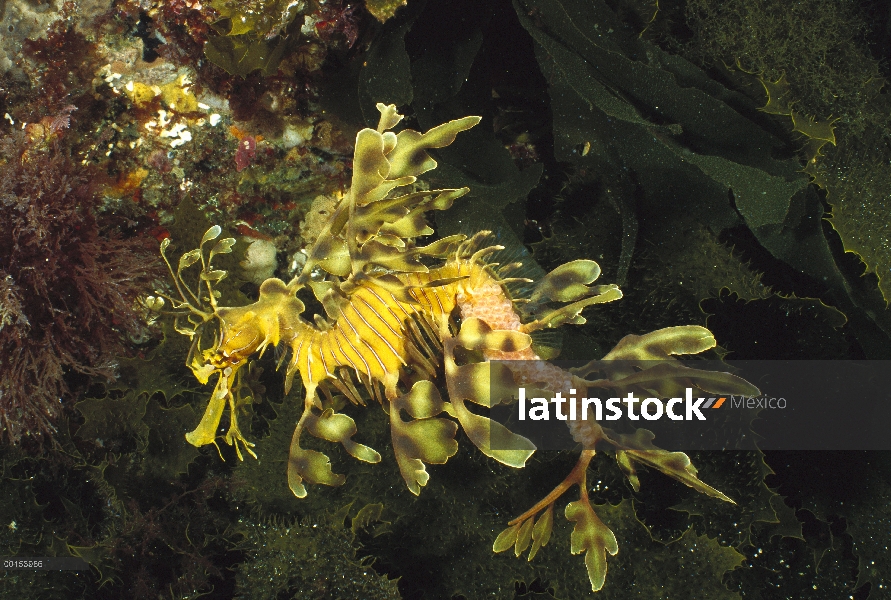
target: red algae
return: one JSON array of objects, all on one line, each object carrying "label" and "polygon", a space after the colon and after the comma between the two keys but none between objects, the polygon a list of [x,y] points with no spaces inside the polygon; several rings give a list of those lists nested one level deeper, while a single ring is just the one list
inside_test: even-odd
[{"label": "red algae", "polygon": [[72,392],[66,377],[73,373],[114,377],[115,356],[127,353],[127,336],[144,337],[147,328],[136,298],[158,276],[158,262],[151,254],[151,242],[106,231],[95,212],[100,200],[94,189],[97,178],[90,168],[76,165],[53,138],[34,138],[28,131],[9,135],[0,142],[0,222],[4,222],[4,234],[0,239],[0,360],[4,374],[0,381],[0,441],[16,443],[28,438],[39,440],[53,435],[55,423],[64,412],[64,399]]}]

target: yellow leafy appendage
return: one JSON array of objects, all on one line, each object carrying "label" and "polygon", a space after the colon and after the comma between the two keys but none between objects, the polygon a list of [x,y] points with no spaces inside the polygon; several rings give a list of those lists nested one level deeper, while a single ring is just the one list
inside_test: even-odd
[{"label": "yellow leafy appendage", "polygon": [[[418,494],[429,478],[424,464],[443,464],[457,452],[456,432],[459,426],[484,454],[516,469],[524,466],[536,446],[499,424],[468,409],[466,402],[492,407],[491,387],[528,385],[544,390],[606,388],[618,393],[672,393],[680,382],[712,393],[756,395],[757,389],[733,375],[687,369],[672,356],[699,353],[716,345],[709,330],[696,326],[668,328],[642,336],[627,336],[605,357],[572,374],[538,358],[530,333],[585,321],[580,312],[588,306],[622,298],[616,285],[591,285],[601,273],[595,262],[581,259],[559,266],[537,283],[524,303],[511,297],[507,285],[519,280],[504,276],[519,265],[488,265],[486,257],[502,248],[485,245],[490,233],[450,236],[420,247],[413,240],[433,233],[424,216],[427,211],[448,209],[468,188],[398,193],[437,165],[425,150],[449,146],[459,133],[478,124],[480,117],[459,118],[422,133],[408,129],[391,132],[401,119],[394,106],[378,105],[382,117],[377,129],[364,129],[357,135],[352,186],[334,210],[311,249],[302,272],[287,283],[272,277],[261,284],[259,301],[243,307],[218,307],[215,285],[226,273],[211,267],[214,255],[229,252],[235,240],[224,238],[205,250],[222,232],[216,225],[206,233],[199,248],[183,255],[176,270],[169,264],[179,298],[162,294],[172,305],[176,329],[194,340],[186,362],[203,384],[217,373],[215,389],[200,424],[185,436],[195,447],[216,443],[218,426],[228,405],[230,416],[225,442],[253,455],[252,445],[240,432],[236,417],[242,398],[241,369],[269,346],[285,346],[291,354],[285,372],[286,391],[298,373],[305,389],[304,409],[292,436],[287,472],[289,487],[298,498],[307,495],[306,484],[343,485],[345,476],[334,473],[326,454],[300,447],[303,432],[342,445],[353,457],[372,464],[381,460],[377,451],[352,439],[358,430],[352,418],[336,411],[338,395],[363,406],[369,397],[389,412],[393,451],[410,492]],[[514,548],[517,556],[531,546],[530,559],[550,540],[555,501],[572,486],[579,486],[579,499],[566,506],[565,516],[574,523],[571,552],[583,553],[593,590],[601,589],[606,575],[606,555],[618,552],[618,542],[590,505],[585,482],[587,468],[599,445],[613,446],[618,463],[636,489],[636,465],[653,467],[704,493],[726,501],[732,500],[700,481],[686,454],[658,449],[645,429],[633,435],[614,433],[593,420],[572,422],[569,429],[584,449],[575,468],[557,488],[511,524],[493,543],[496,552]],[[326,317],[303,319],[304,306],[296,294],[308,287],[325,309]],[[432,380],[439,367],[444,369],[448,401],[444,401]],[[190,287],[183,278],[183,271],[201,263],[197,286]],[[460,346],[479,359],[459,365],[455,356]],[[201,341],[212,329],[214,344],[203,350]],[[584,378],[595,371],[606,376],[593,381]]]}]

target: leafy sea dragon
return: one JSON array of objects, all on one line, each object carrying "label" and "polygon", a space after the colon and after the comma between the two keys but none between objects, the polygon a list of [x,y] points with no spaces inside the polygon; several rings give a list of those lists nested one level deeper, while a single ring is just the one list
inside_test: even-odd
[{"label": "leafy sea dragon", "polygon": [[[185,436],[196,447],[216,443],[222,414],[230,408],[226,443],[257,457],[239,428],[237,415],[244,402],[240,378],[250,360],[269,347],[284,346],[291,355],[285,371],[286,393],[298,372],[305,390],[304,409],[292,436],[287,471],[289,487],[299,499],[307,494],[305,484],[342,485],[346,477],[334,473],[327,455],[300,446],[303,433],[341,444],[354,458],[374,464],[381,458],[375,450],[352,439],[358,430],[353,419],[337,410],[347,401],[363,406],[368,396],[388,409],[393,449],[401,473],[411,493],[418,494],[429,478],[424,463],[443,464],[458,451],[455,435],[459,426],[484,454],[510,467],[521,468],[536,449],[532,442],[466,407],[467,401],[490,408],[502,400],[493,398],[489,388],[513,389],[522,384],[550,392],[597,388],[666,396],[691,385],[709,393],[757,395],[755,387],[732,375],[686,368],[672,356],[699,353],[716,345],[709,330],[696,326],[674,327],[624,339],[603,359],[571,373],[540,359],[535,335],[567,323],[582,324],[582,309],[622,298],[616,285],[591,286],[601,271],[591,260],[576,260],[558,267],[538,281],[505,276],[522,268],[519,263],[500,265],[486,261],[502,247],[486,245],[490,232],[446,237],[422,247],[414,240],[435,233],[424,218],[427,211],[446,210],[469,188],[410,191],[418,176],[438,166],[425,150],[449,146],[459,133],[480,123],[475,115],[454,120],[421,133],[410,129],[391,131],[402,119],[393,105],[377,104],[382,116],[376,129],[365,128],[357,134],[351,186],[308,251],[305,268],[288,283],[273,277],[260,284],[258,301],[242,307],[220,307],[214,285],[227,274],[211,266],[215,255],[231,252],[235,239],[225,237],[206,249],[222,233],[219,225],[209,229],[198,248],[182,255],[175,272],[166,255],[169,239],[160,246],[180,297],[158,293],[171,304],[177,330],[193,338],[187,364],[202,384],[217,374],[214,392],[199,425]],[[586,552],[586,568],[595,592],[604,585],[607,555],[619,551],[613,532],[598,518],[587,497],[586,470],[598,447],[610,446],[634,489],[638,488],[636,465],[651,466],[708,495],[730,502],[730,498],[699,480],[686,454],[656,448],[647,429],[631,435],[612,432],[592,420],[569,422],[572,435],[584,446],[578,463],[562,483],[527,512],[514,519],[494,543],[496,553],[514,547],[517,556],[531,545],[530,558],[550,540],[555,500],[576,484],[581,496],[565,508],[566,517],[576,525],[571,537],[571,553]],[[326,311],[310,322],[302,317],[305,307],[296,294],[308,287]],[[444,402],[432,380],[442,363],[449,402]],[[190,288],[182,273],[196,264],[201,266],[196,286]],[[534,283],[527,298],[513,298],[510,289]],[[212,329],[214,342],[206,349],[201,342]],[[584,379],[593,372],[603,375],[597,380]]]}]

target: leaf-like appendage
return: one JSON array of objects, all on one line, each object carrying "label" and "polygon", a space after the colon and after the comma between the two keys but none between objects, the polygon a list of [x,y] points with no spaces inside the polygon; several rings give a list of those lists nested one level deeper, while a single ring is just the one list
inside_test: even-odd
[{"label": "leaf-like appendage", "polygon": [[[430,478],[423,463],[443,464],[457,452],[458,444],[454,439],[458,426],[453,421],[434,417],[443,411],[445,405],[434,385],[428,379],[415,383],[410,392],[391,401],[390,406],[391,431],[394,451],[400,471],[410,491],[417,495]],[[402,420],[400,410],[404,410],[415,419],[408,422]]]},{"label": "leaf-like appendage", "polygon": [[287,476],[289,487],[296,497],[301,498],[305,497],[307,493],[303,484],[304,480],[309,483],[336,486],[342,485],[346,479],[344,475],[333,473],[329,457],[321,452],[299,448],[292,447],[289,455]]},{"label": "leaf-like appendage", "polygon": [[427,380],[422,380],[415,383],[408,393],[394,400],[393,403],[397,410],[404,410],[415,419],[423,419],[433,417],[441,413],[444,409],[445,404],[442,400],[439,392],[431,381]]},{"label": "leaf-like appendage", "polygon": [[688,456],[682,452],[670,452],[653,445],[654,434],[647,429],[637,429],[634,434],[619,434],[609,431],[608,435],[611,442],[616,445],[616,458],[619,465],[625,473],[634,489],[639,490],[639,483],[633,462],[637,462],[655,468],[690,487],[709,496],[717,498],[735,504],[734,501],[721,492],[698,479],[697,470],[692,464]]},{"label": "leaf-like appendage", "polygon": [[[637,392],[668,398],[682,395],[687,387],[693,387],[712,394],[754,396],[759,395],[759,390],[747,381],[733,374],[720,371],[712,371],[689,368],[679,362],[672,360],[658,363],[642,370],[635,370],[632,365],[622,364],[619,369],[612,369],[608,363],[600,363],[603,370],[609,374],[610,387],[620,395],[630,392]],[[623,376],[626,372],[630,375]]]},{"label": "leaf-like appendage", "polygon": [[377,110],[381,113],[377,130],[383,132],[396,126],[403,118],[403,116],[399,114],[395,104],[386,105],[382,103],[377,103],[376,106]]},{"label": "leaf-like appendage", "polygon": [[[426,246],[415,249],[416,252],[428,256],[442,258],[454,253],[455,249],[467,238],[462,234],[456,234],[450,236],[444,237]],[[454,190],[459,192],[463,190]]]},{"label": "leaf-like appendage", "polygon": [[538,282],[529,300],[533,305],[545,300],[550,300],[562,302],[569,302],[578,300],[589,294],[591,289],[586,286],[598,278],[601,272],[599,265],[595,261],[580,259],[558,266]]},{"label": "leaf-like appendage", "polygon": [[426,485],[429,476],[423,463],[443,464],[457,452],[458,444],[454,439],[458,426],[453,421],[437,418],[431,418],[398,423],[391,421],[392,434],[394,451],[400,471],[410,491],[416,495],[420,495],[420,488]]},{"label": "leaf-like appendage", "polygon": [[389,234],[403,238],[412,238],[430,235],[435,232],[428,224],[422,211],[413,212],[392,223],[386,223],[381,226],[380,230],[381,234]]},{"label": "leaf-like appendage", "polygon": [[363,129],[357,134],[353,164],[353,174],[350,192],[351,204],[358,207],[365,206],[370,202],[365,197],[384,184],[390,172],[390,165],[384,153],[384,143],[382,134],[370,129]]},{"label": "leaf-like appendage", "polygon": [[[338,285],[332,281],[312,281],[308,284],[317,300],[320,302],[324,303],[326,295]],[[339,310],[336,314],[339,315]],[[331,316],[329,313],[329,319]],[[332,320],[336,319],[336,317]]]},{"label": "leaf-like appendage", "polygon": [[500,533],[493,544],[493,552],[498,553],[505,551],[515,545],[516,543],[519,531],[523,523],[517,523],[511,526],[510,526]]},{"label": "leaf-like appendage", "polygon": [[386,155],[394,148],[397,143],[397,139],[396,134],[390,131],[384,132],[382,137],[384,144],[383,150]]},{"label": "leaf-like appendage", "polygon": [[530,518],[524,522],[518,531],[517,536],[517,540],[514,548],[515,556],[519,557],[529,546],[532,540],[533,527],[534,523],[534,519]]},{"label": "leaf-like appendage", "polygon": [[[515,388],[513,376],[506,365],[494,363],[474,363],[457,367],[453,354],[454,345],[462,340],[459,332],[458,340],[451,339],[445,344],[444,361],[451,402],[449,413],[458,419],[467,436],[482,453],[506,465],[521,469],[537,448],[530,440],[514,433],[500,423],[472,412],[465,407],[464,399],[488,407],[500,403],[505,392],[512,394]],[[498,334],[519,333],[510,331],[492,331],[486,323],[476,318],[469,318],[462,325],[462,333],[467,327],[466,344],[479,348],[486,348]],[[515,339],[524,342],[530,339],[528,335],[522,334]],[[492,398],[493,389],[497,396]]]},{"label": "leaf-like appendage", "polygon": [[640,488],[640,484],[636,469],[632,459],[626,451],[616,451],[616,460],[620,468],[625,475],[634,491],[639,492]]},{"label": "leaf-like appendage", "polygon": [[402,455],[408,455],[407,450],[410,444],[413,456],[425,462],[433,464],[443,464],[457,452],[457,442],[453,439],[458,426],[451,420],[436,418],[419,419],[406,423],[400,429],[399,434],[403,439],[400,448]]},{"label": "leaf-like appendage", "polygon": [[459,344],[471,351],[490,350],[497,350],[505,352],[516,352],[521,351],[531,346],[531,336],[518,331],[502,330],[492,330],[488,324],[479,318],[473,317],[463,321],[457,339]]},{"label": "leaf-like appendage", "polygon": [[550,539],[553,529],[553,511],[554,505],[550,504],[547,509],[536,522],[532,532],[532,546],[527,560],[531,561],[542,547],[546,546]]},{"label": "leaf-like appendage", "polygon": [[359,254],[354,261],[354,268],[357,272],[365,270],[368,265],[378,266],[390,270],[402,272],[427,272],[428,268],[419,262],[417,251],[408,251],[404,249],[383,244],[376,240],[372,240],[364,244]]},{"label": "leaf-like appendage", "polygon": [[716,345],[716,341],[710,330],[700,326],[691,325],[665,328],[642,335],[628,335],[621,339],[618,344],[601,360],[665,360],[677,355],[697,354],[712,348]]},{"label": "leaf-like appendage", "polygon": [[567,505],[565,511],[566,519],[575,523],[571,538],[571,554],[578,554],[584,551],[586,567],[593,591],[599,591],[603,587],[607,571],[607,563],[606,556],[607,552],[614,557],[618,551],[618,545],[614,534],[598,517],[587,500],[578,500]]},{"label": "leaf-like appendage", "polygon": [[318,266],[333,275],[341,277],[345,276],[349,274],[351,265],[349,251],[345,241],[340,238],[322,238],[313,249],[312,257],[307,262]]},{"label": "leaf-like appendage", "polygon": [[494,420],[472,413],[465,407],[463,399],[453,397],[451,402],[452,410],[468,437],[482,453],[506,465],[516,468],[522,468],[537,448],[530,440],[509,430],[508,428]]},{"label": "leaf-like appendage", "polygon": [[453,238],[445,238],[425,248],[416,248],[404,241],[433,233],[423,216],[427,210],[445,210],[457,198],[467,193],[468,189],[417,191],[394,197],[394,190],[415,184],[417,175],[436,167],[436,162],[426,154],[425,149],[442,147],[450,144],[458,133],[476,125],[481,118],[468,117],[444,124],[423,134],[407,129],[397,134],[385,130],[399,123],[401,118],[394,106],[378,104],[381,115],[378,129],[363,129],[357,135],[354,155],[351,188],[345,200],[332,215],[308,254],[309,258],[294,283],[303,286],[311,281],[313,269],[319,266],[338,278],[350,276],[354,280],[362,275],[384,270],[394,273],[425,272],[429,269],[418,260],[423,255],[443,258],[457,245]]},{"label": "leaf-like appendage", "polygon": [[[197,448],[214,442],[222,415],[226,406],[226,401],[231,392],[230,388],[232,380],[226,373],[221,372],[214,391],[198,426],[192,431],[185,435],[188,442]],[[192,368],[201,383],[206,383],[207,377],[202,381],[202,372]],[[211,367],[211,374],[215,369]]]},{"label": "leaf-like appendage", "polygon": [[397,134],[397,145],[387,157],[390,164],[390,177],[417,176],[435,168],[438,164],[424,150],[431,148],[440,148],[450,145],[455,139],[459,132],[472,128],[480,122],[482,118],[475,116],[469,116],[440,125],[429,130],[423,134],[413,130],[404,130]]},{"label": "leaf-like appendage", "polygon": [[526,325],[526,331],[533,331],[546,328],[552,329],[567,324],[584,324],[587,320],[579,314],[583,309],[591,305],[615,301],[623,297],[621,291],[616,285],[609,285],[600,287],[598,295],[587,297],[549,312],[535,321]]},{"label": "leaf-like appendage", "polygon": [[[431,210],[445,210],[451,207],[455,199],[466,194],[470,189],[466,188],[443,190],[434,190],[427,192],[420,192],[415,194],[423,194],[424,200],[418,203],[402,217],[397,220],[385,223],[381,226],[380,231],[384,233],[389,233],[403,237],[417,237],[421,235],[428,235],[434,231],[427,224],[424,213]],[[407,202],[405,206],[410,206]]]},{"label": "leaf-like appendage", "polygon": [[211,375],[216,371],[216,367],[209,363],[202,363],[196,355],[193,361],[189,366],[196,378],[202,385],[207,383]]},{"label": "leaf-like appendage", "polygon": [[516,395],[517,389],[513,373],[506,364],[498,362],[480,362],[460,366],[452,373],[448,373],[450,398],[458,397],[489,408],[500,404],[506,397]]},{"label": "leaf-like appendage", "polygon": [[353,419],[345,414],[336,413],[330,407],[320,415],[310,414],[307,418],[305,424],[307,431],[316,437],[332,442],[340,442],[353,457],[368,463],[376,463],[381,461],[381,455],[372,448],[351,440],[352,436],[357,433],[357,428]]}]

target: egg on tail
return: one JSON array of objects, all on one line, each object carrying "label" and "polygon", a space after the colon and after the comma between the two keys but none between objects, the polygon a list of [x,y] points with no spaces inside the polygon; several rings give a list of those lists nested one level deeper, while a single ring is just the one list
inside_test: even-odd
[{"label": "egg on tail", "polygon": [[[500,280],[506,296],[512,303],[513,310],[522,322],[531,320],[529,300],[547,273],[538,263],[516,234],[503,222],[489,222],[493,219],[484,219],[481,223],[462,221],[456,221],[457,227],[448,228],[471,239],[478,237],[480,247],[488,246],[497,248],[484,257],[485,263]],[[559,329],[548,329],[531,332],[532,343],[531,347],[537,356],[546,360],[558,357],[562,348],[563,336]],[[497,310],[507,312],[496,295],[491,301],[498,306]],[[480,226],[488,232],[485,236],[479,236]],[[475,316],[464,310],[463,317]]]}]

